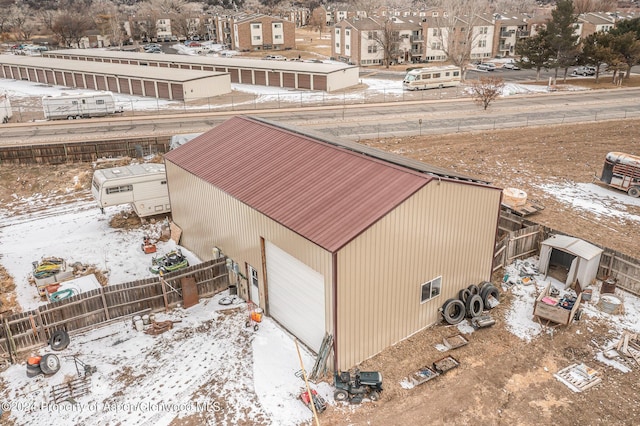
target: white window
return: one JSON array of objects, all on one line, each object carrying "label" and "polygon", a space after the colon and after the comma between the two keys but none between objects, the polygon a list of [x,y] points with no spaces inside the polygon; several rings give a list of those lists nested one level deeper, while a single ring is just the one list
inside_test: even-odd
[{"label": "white window", "polygon": [[480,30],[480,34],[488,34],[488,27],[481,27]]},{"label": "white window", "polygon": [[346,44],[348,45],[345,45],[345,49],[349,50],[350,49],[350,45]]},{"label": "white window", "polygon": [[278,23],[274,23],[274,28],[281,28],[282,26],[282,24]]},{"label": "white window", "polygon": [[257,35],[259,36],[253,36],[253,40],[261,40],[261,36]]},{"label": "white window", "polygon": [[260,29],[260,24],[252,24],[252,29]]},{"label": "white window", "polygon": [[348,38],[350,35],[350,30],[346,29],[348,30],[345,30],[345,34]]},{"label": "white window", "polygon": [[368,53],[377,53],[377,45],[371,45],[369,46],[368,47]]},{"label": "white window", "polygon": [[340,44],[338,41],[336,44],[336,48],[339,49],[340,48]]},{"label": "white window", "polygon": [[479,40],[478,43],[478,47],[484,48],[485,46],[486,48],[486,40]]},{"label": "white window", "polygon": [[368,38],[369,40],[376,39],[377,37],[377,31],[370,31],[368,34]]},{"label": "white window", "polygon": [[421,285],[421,304],[436,297],[441,294],[442,278],[441,276],[430,281],[426,282]]},{"label": "white window", "polygon": [[339,36],[340,34],[340,29],[338,28],[336,28],[335,31],[336,36]]},{"label": "white window", "polygon": [[274,39],[282,39],[282,35],[274,35]]}]

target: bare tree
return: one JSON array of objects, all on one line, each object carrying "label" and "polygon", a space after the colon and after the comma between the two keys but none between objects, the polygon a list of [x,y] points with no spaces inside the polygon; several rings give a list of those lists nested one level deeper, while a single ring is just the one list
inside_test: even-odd
[{"label": "bare tree", "polygon": [[314,30],[318,30],[320,37],[321,37],[327,23],[326,20],[326,14],[324,9],[320,7],[316,7],[312,12],[308,25]]},{"label": "bare tree", "polygon": [[439,41],[448,60],[461,69],[461,76],[464,81],[468,64],[470,63],[472,50],[477,47],[480,34],[476,29],[484,20],[481,16],[488,8],[487,4],[481,0],[476,1],[462,0],[437,0],[437,7],[440,11],[434,20],[437,34],[433,37]]},{"label": "bare tree", "polygon": [[602,12],[613,11],[617,6],[617,2],[614,0],[573,0],[574,9],[577,15],[592,12]]},{"label": "bare tree", "polygon": [[491,102],[498,98],[502,93],[505,84],[503,79],[499,77],[482,77],[478,80],[472,81],[470,88],[472,97],[474,101],[482,105],[484,110],[486,110]]},{"label": "bare tree", "polygon": [[64,7],[53,14],[43,14],[45,24],[50,30],[61,45],[68,47],[75,45],[78,46],[80,41],[86,34],[88,30],[95,27],[94,22],[86,17],[91,15],[88,7],[83,4],[74,4],[71,2]]},{"label": "bare tree", "polygon": [[14,5],[9,10],[9,22],[11,26],[14,37],[17,40],[29,40],[35,28],[34,21],[35,12],[28,6],[20,6]]},{"label": "bare tree", "polygon": [[390,65],[398,55],[398,49],[400,41],[399,32],[394,28],[393,21],[387,19],[380,24],[380,30],[373,32],[372,38],[380,48],[383,54],[383,63],[387,69]]},{"label": "bare tree", "polygon": [[108,37],[111,44],[115,44],[121,47],[124,39],[124,33],[120,23],[122,14],[118,10],[117,6],[108,0],[101,0],[93,4],[96,13],[95,20],[96,25],[102,36]]}]

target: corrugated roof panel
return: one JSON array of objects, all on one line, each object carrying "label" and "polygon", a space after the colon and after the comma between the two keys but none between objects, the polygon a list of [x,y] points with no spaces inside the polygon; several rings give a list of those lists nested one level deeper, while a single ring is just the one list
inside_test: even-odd
[{"label": "corrugated roof panel", "polygon": [[335,251],[366,229],[432,179],[428,176],[355,152],[319,141],[301,134],[247,117],[235,117],[184,145],[166,154],[166,159],[217,187],[329,251]]},{"label": "corrugated roof panel", "polygon": [[589,260],[601,254],[604,250],[583,240],[573,237],[562,235],[554,235],[542,242],[543,245],[547,245],[555,248],[562,249],[576,256]]}]

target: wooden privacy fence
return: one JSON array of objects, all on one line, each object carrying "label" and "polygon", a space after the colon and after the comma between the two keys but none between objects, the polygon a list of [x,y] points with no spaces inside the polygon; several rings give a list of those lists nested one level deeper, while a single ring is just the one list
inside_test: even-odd
[{"label": "wooden privacy fence", "polygon": [[113,320],[145,312],[155,312],[169,309],[182,302],[182,281],[187,278],[195,279],[198,297],[212,296],[228,288],[230,280],[224,258],[209,261],[158,277],[149,278],[133,282],[107,286],[57,302],[44,305],[34,310],[20,313],[4,318],[0,332],[0,356],[7,357],[12,361],[20,354],[48,344],[50,336],[57,330],[64,330],[68,332],[85,330]]},{"label": "wooden privacy fence", "polygon": [[79,142],[54,142],[45,144],[22,146],[10,146],[0,147],[0,164],[7,163],[23,164],[27,163],[50,164],[59,164],[73,162],[92,162],[99,158],[128,157],[138,158],[146,155],[164,153],[169,150],[170,140],[169,135],[159,137],[134,138]]},{"label": "wooden privacy fence", "polygon": [[[541,243],[552,235],[570,235],[530,221],[516,215],[502,211],[498,226],[499,239],[495,246],[492,272],[497,272],[518,258],[539,254]],[[600,260],[598,272],[598,278],[603,279],[613,277],[617,279],[617,287],[634,294],[640,296],[640,260],[595,243],[588,241],[590,243],[604,250]]]}]

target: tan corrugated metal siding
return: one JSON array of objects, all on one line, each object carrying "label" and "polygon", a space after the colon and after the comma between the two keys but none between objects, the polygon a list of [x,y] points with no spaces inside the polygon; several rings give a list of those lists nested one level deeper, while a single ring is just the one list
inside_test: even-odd
[{"label": "tan corrugated metal siding", "polygon": [[[497,221],[500,203],[500,191],[494,188],[443,180],[431,182],[338,252],[337,346],[339,367],[346,369],[376,354],[385,348],[434,323],[439,319],[438,310],[448,298],[455,297],[460,289],[490,278]],[[421,284],[442,275],[442,294],[421,305]]]},{"label": "tan corrugated metal siding", "polygon": [[166,161],[166,169],[172,208],[172,216],[174,221],[182,230],[181,244],[204,260],[212,259],[212,247],[217,246],[222,252],[240,264],[242,270],[246,261],[258,271],[261,305],[265,309],[264,273],[261,250],[261,237],[272,242],[324,276],[325,284],[325,306],[326,330],[333,331],[332,299],[332,257],[330,253],[206,182],[182,169],[170,161]]}]

